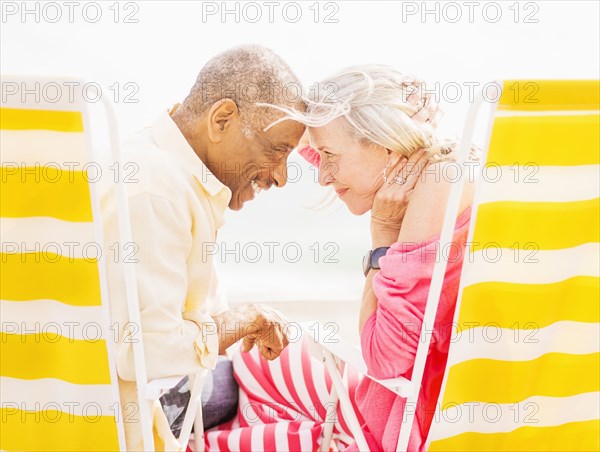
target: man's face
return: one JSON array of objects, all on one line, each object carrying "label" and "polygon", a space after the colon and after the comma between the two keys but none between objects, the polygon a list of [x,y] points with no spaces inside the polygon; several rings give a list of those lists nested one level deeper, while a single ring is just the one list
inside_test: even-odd
[{"label": "man's face", "polygon": [[303,125],[293,121],[284,121],[276,125],[265,132],[261,130],[247,135],[243,133],[239,115],[233,115],[229,123],[216,152],[211,152],[211,160],[209,167],[221,181],[231,189],[232,197],[229,206],[232,210],[239,210],[243,207],[244,203],[253,199],[260,190],[268,190],[271,186],[283,187],[287,180],[287,159],[292,150],[297,147],[299,141],[305,129]]}]

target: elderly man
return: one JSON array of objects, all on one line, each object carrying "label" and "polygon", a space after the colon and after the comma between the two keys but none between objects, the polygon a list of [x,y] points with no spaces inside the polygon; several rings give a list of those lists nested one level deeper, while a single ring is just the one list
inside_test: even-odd
[{"label": "elderly man", "polygon": [[[203,368],[215,368],[219,356],[231,345],[243,338],[242,348],[248,350],[256,344],[264,358],[275,359],[287,344],[282,316],[275,311],[256,305],[229,309],[218,295],[216,274],[211,256],[206,254],[206,243],[215,242],[226,209],[239,210],[261,190],[285,185],[287,156],[297,145],[304,131],[304,125],[288,120],[273,124],[283,115],[277,109],[265,104],[301,109],[305,107],[298,95],[299,81],[288,66],[272,51],[256,46],[242,46],[227,51],[213,58],[204,66],[189,94],[177,109],[163,112],[152,126],[140,131],[123,145],[123,161],[136,170],[126,181],[134,246],[131,255],[121,255],[136,260],[135,266],[147,370],[150,379],[195,373]],[[119,262],[107,263],[112,316],[118,322],[119,340],[116,346],[117,366],[128,450],[141,450],[141,435],[138,423],[133,357],[126,325],[127,315],[124,280]],[[101,204],[105,226],[105,241],[109,247],[119,242],[113,181],[103,180],[100,186]],[[205,412],[205,418],[215,421],[214,414],[231,411],[231,400],[235,402],[237,395],[230,366],[219,364],[208,387],[234,393],[228,402],[211,401],[219,413]],[[168,397],[163,402],[167,409],[178,408],[178,401]],[[203,394],[203,399],[211,399],[210,394]]]}]

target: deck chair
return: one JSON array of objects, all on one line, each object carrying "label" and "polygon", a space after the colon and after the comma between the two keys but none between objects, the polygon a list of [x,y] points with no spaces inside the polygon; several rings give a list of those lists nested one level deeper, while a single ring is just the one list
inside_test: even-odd
[{"label": "deck chair", "polygon": [[[428,440],[429,450],[599,450],[600,418],[599,241],[599,81],[506,81],[499,84],[499,102],[492,102],[493,128],[489,149],[482,157],[482,172],[478,179],[445,379]],[[348,364],[369,377],[360,351],[313,327],[305,329],[314,354],[323,360],[332,378],[331,402],[339,402],[360,450],[369,450],[338,371]],[[451,188],[423,324],[433,325],[447,263],[442,252],[450,243],[467,171],[463,171],[463,178]],[[407,406],[416,406],[431,336],[422,330],[411,381],[403,378],[378,382],[407,400]],[[469,111],[457,158],[460,165],[466,161],[478,116],[487,99],[480,93]],[[396,450],[406,451],[415,412],[406,410]],[[325,424],[322,450],[328,450],[333,423]]]},{"label": "deck chair", "polygon": [[[496,113],[484,171],[491,169],[489,177],[481,177],[469,240],[471,244],[463,271],[447,367],[435,422],[429,436],[430,450],[493,450],[497,451],[538,450],[600,450],[600,197],[600,81],[506,81]],[[530,102],[518,97],[515,89],[529,90]]]},{"label": "deck chair", "polygon": [[[1,146],[0,225],[1,229],[0,314],[2,321],[0,350],[1,450],[88,451],[126,450],[114,355],[106,277],[99,203],[93,182],[95,175],[90,143],[90,122],[80,80],[3,76],[0,112]],[[167,378],[149,382],[146,375],[142,335],[132,332],[139,408],[145,450],[161,450],[160,439],[153,434],[153,411],[160,407],[158,399],[164,391],[176,385],[182,377]],[[181,450],[186,447],[194,420],[198,432],[202,432],[200,397],[204,373],[195,377],[192,399],[180,438]],[[135,270],[132,264],[122,263],[127,285],[129,323],[140,325]],[[126,192],[120,183],[117,191],[121,241],[131,242]],[[121,162],[115,117],[108,99],[101,96],[107,114],[113,159]]]}]

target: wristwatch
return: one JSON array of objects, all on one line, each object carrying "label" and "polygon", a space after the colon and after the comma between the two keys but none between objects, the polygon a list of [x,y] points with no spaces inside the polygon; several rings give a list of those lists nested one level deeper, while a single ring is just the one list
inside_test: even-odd
[{"label": "wristwatch", "polygon": [[367,254],[363,258],[363,270],[366,277],[368,273],[371,269],[380,269],[379,261],[380,257],[385,256],[389,248],[390,247],[382,247],[367,251]]}]

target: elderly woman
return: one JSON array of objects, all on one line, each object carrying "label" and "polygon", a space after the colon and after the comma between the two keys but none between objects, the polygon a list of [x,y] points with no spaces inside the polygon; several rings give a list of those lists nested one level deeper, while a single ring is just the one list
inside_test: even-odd
[{"label": "elderly woman", "polygon": [[[301,150],[301,154],[319,168],[320,185],[332,187],[351,212],[359,216],[371,211],[372,248],[367,255],[365,288],[358,318],[362,352],[370,373],[378,378],[410,377],[413,366],[445,209],[456,167],[452,165],[454,145],[437,137],[435,131],[438,110],[433,99],[424,94],[421,83],[385,66],[361,66],[347,69],[323,82],[311,94],[306,112],[287,111],[288,117],[307,124],[311,145]],[[240,386],[240,401],[238,413],[234,421],[206,434],[206,444],[209,449],[274,450],[314,450],[319,447],[324,423],[334,421],[334,448],[357,450],[342,414],[327,411],[328,391],[332,383],[321,363],[311,358],[304,343],[298,342],[289,346],[276,361],[266,361],[256,351],[238,354],[234,359],[235,376]],[[416,420],[410,435],[409,450],[423,450],[441,387],[449,346],[449,328],[452,323],[472,202],[473,186],[467,182],[461,201],[450,255],[435,325],[425,325],[433,334],[417,408]],[[395,450],[406,401],[374,382],[350,372],[347,376],[349,392],[371,450]]]}]

